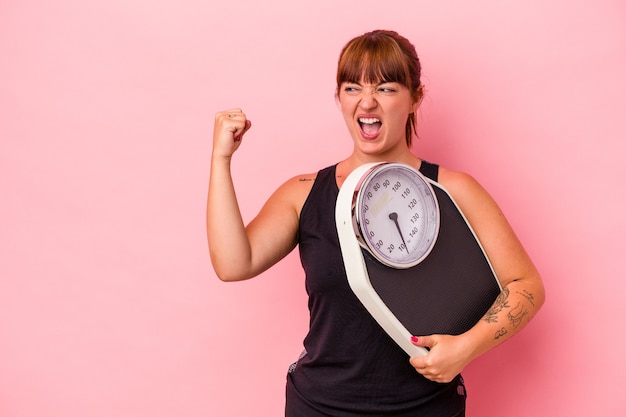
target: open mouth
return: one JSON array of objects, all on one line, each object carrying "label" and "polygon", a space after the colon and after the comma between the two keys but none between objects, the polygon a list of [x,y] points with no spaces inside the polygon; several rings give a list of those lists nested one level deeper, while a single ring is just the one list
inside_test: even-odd
[{"label": "open mouth", "polygon": [[371,137],[377,135],[381,128],[382,124],[378,118],[367,118],[363,117],[358,119],[359,124],[362,132],[366,135]]}]

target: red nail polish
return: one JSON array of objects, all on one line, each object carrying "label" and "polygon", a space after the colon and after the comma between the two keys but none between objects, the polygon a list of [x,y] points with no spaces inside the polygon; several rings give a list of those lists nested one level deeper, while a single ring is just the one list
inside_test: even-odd
[{"label": "red nail polish", "polygon": [[419,341],[418,337],[414,336],[411,336],[411,342],[416,343]]}]

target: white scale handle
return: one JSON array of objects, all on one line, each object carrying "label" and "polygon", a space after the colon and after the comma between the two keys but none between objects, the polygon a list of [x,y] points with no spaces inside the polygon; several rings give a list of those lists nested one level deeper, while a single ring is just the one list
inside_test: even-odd
[{"label": "white scale handle", "polygon": [[352,221],[352,206],[355,190],[362,176],[370,169],[380,163],[370,163],[361,166],[354,170],[345,180],[339,192],[336,204],[336,222],[340,245],[342,252],[348,280],[351,289],[373,317],[402,349],[411,357],[424,355],[429,352],[424,348],[413,345],[410,339],[412,335],[387,307],[381,298],[377,296],[375,291],[370,282],[360,245],[356,237]]}]

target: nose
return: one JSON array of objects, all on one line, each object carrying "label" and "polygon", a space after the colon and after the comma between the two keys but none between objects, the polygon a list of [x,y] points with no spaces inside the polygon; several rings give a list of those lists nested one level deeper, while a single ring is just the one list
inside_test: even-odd
[{"label": "nose", "polygon": [[371,109],[377,107],[376,94],[376,90],[372,88],[364,88],[361,94],[361,98],[359,104],[360,107],[364,109]]}]

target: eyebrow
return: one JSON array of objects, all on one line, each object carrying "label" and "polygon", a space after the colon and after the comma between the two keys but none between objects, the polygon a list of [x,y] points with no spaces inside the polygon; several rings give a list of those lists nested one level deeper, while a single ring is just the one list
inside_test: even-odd
[{"label": "eyebrow", "polygon": [[360,86],[368,85],[372,85],[379,86],[383,84],[389,84],[393,83],[397,84],[401,84],[400,82],[396,81],[382,81],[376,84],[362,84],[358,81],[344,81],[344,83],[352,84],[356,84]]}]

